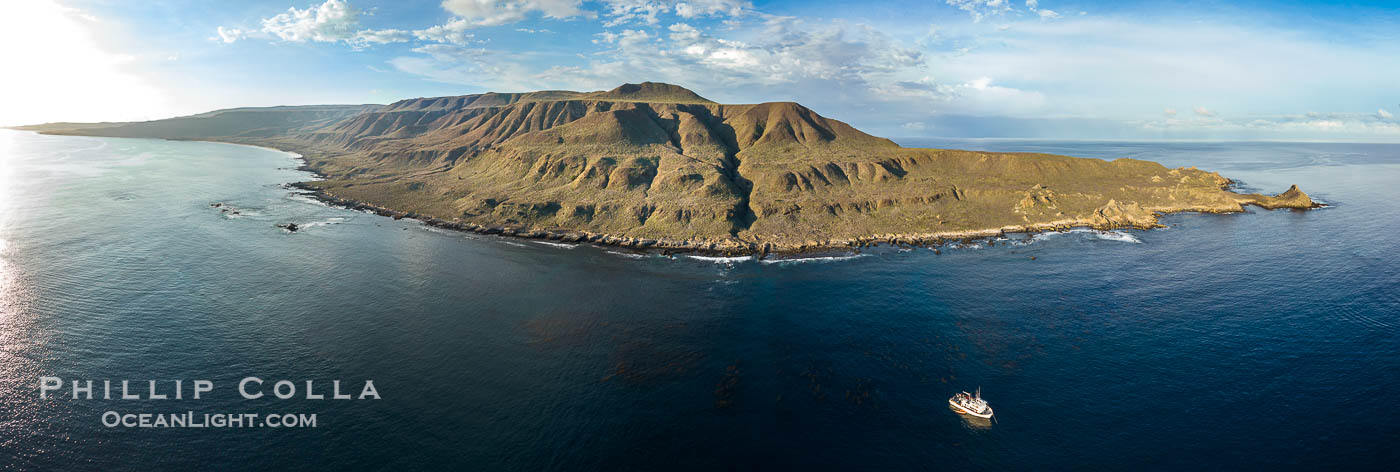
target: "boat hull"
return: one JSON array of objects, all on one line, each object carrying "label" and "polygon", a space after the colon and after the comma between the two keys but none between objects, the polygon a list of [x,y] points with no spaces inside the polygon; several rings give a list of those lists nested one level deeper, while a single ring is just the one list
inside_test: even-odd
[{"label": "boat hull", "polygon": [[963,407],[958,404],[951,399],[950,398],[949,404],[952,409],[960,414],[981,418],[987,419],[992,417],[994,413],[992,409],[988,407],[985,413],[974,412]]}]

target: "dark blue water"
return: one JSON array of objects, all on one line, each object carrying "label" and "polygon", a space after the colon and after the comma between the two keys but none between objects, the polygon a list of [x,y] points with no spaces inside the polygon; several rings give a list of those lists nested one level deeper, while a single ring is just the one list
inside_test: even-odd
[{"label": "dark blue water", "polygon": [[[47,136],[7,131],[0,134],[0,465],[36,469],[317,467],[355,469],[610,470],[803,468],[821,470],[1390,468],[1400,454],[1400,241],[1400,146],[1355,144],[922,141],[902,144],[1145,159],[1218,171],[1254,189],[1276,193],[1295,183],[1332,207],[1317,211],[1168,216],[1165,230],[1055,234],[950,250],[875,251],[855,258],[786,262],[649,257],[431,230],[416,223],[319,206],[278,185],[305,178],[284,153],[225,144]],[[217,390],[197,400],[38,400],[39,376],[73,379],[211,379]],[[136,413],[316,413],[316,428],[170,429],[107,428],[100,418],[106,410]],[[370,378],[382,400],[241,399],[235,384],[250,374],[269,380],[343,380],[355,393]],[[997,424],[966,422],[945,406],[951,393],[980,386],[997,412]],[[292,234],[272,226],[286,221],[311,226]]]}]

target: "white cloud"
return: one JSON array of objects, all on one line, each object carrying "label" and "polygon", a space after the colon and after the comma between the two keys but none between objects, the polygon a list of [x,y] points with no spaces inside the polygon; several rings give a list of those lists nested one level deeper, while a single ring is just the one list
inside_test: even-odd
[{"label": "white cloud", "polygon": [[673,13],[677,17],[688,19],[719,16],[730,17],[739,17],[748,14],[753,7],[749,1],[735,0],[688,0],[684,1],[668,0],[601,0],[608,10],[603,14],[610,19],[604,23],[605,28],[630,23],[638,23],[650,25],[659,24],[661,15]]},{"label": "white cloud", "polygon": [[750,80],[760,83],[787,83],[810,79],[838,81],[848,86],[856,86],[901,69],[923,65],[924,59],[922,52],[901,45],[882,33],[866,27],[849,29],[838,25],[810,28],[800,22],[780,21],[770,25],[746,41],[722,38],[701,38],[695,42],[677,42],[685,47],[677,54],[681,59],[712,70],[724,71],[734,80]]},{"label": "white cloud", "polygon": [[243,30],[236,28],[226,28],[220,25],[217,30],[218,39],[225,43],[233,43],[243,38],[247,35]]},{"label": "white cloud", "polygon": [[927,129],[927,124],[923,122],[907,122],[903,124],[902,123],[901,128],[908,130],[915,131],[923,131]]},{"label": "white cloud", "polygon": [[463,18],[455,18],[442,25],[436,25],[425,29],[413,31],[415,37],[421,40],[461,45],[472,43],[475,35],[467,32],[467,31],[475,26]]},{"label": "white cloud", "polygon": [[[285,12],[262,20],[259,34],[289,42],[344,42],[358,48],[379,44],[417,40],[462,45],[473,43],[475,37],[467,31],[479,27],[496,26],[525,20],[537,13],[547,18],[596,17],[596,13],[580,9],[581,0],[443,0],[440,6],[455,16],[445,24],[409,31],[394,29],[375,30],[359,28],[360,11],[354,8],[345,0],[327,0],[323,3],[303,9],[292,7]],[[218,38],[227,44],[249,36],[245,29],[218,27]],[[521,28],[525,32],[549,32],[549,30]]]},{"label": "white cloud", "polygon": [[672,41],[684,44],[690,44],[700,40],[702,35],[698,29],[686,23],[677,23],[667,27],[670,32],[669,37]]},{"label": "white cloud", "polygon": [[616,44],[622,48],[631,48],[644,43],[653,38],[650,34],[643,30],[639,29],[635,30],[624,30],[620,33],[604,32],[598,35],[600,39],[594,41],[595,43],[604,44]]},{"label": "white cloud", "polygon": [[638,22],[650,25],[658,24],[658,15],[670,11],[672,7],[666,2],[646,0],[606,0],[602,3],[607,5],[609,11],[604,14],[611,18],[603,26],[610,27],[632,22]]},{"label": "white cloud", "polygon": [[[467,33],[476,27],[540,17],[602,17],[602,21],[584,24],[594,32],[593,42],[580,48],[493,51],[477,48],[420,48],[391,62],[397,69],[439,81],[495,89],[523,90],[543,88],[604,89],[641,77],[689,86],[718,100],[796,100],[815,105],[830,104],[830,115],[859,121],[861,115],[882,116],[889,130],[901,130],[903,123],[940,123],[932,114],[1016,117],[1027,119],[1093,119],[1122,124],[1162,118],[1199,125],[1228,121],[1205,107],[1161,108],[1161,103],[1211,103],[1234,113],[1288,113],[1279,107],[1327,106],[1318,102],[1282,104],[1264,97],[1307,96],[1326,82],[1367,83],[1368,77],[1337,77],[1342,67],[1319,68],[1316,74],[1298,74],[1298,64],[1313,62],[1335,66],[1369,62],[1383,46],[1366,53],[1354,45],[1330,45],[1299,34],[1196,20],[1064,16],[1034,0],[944,0],[971,15],[912,33],[880,23],[870,26],[842,21],[816,21],[763,14],[746,2],[645,0],[554,1],[447,1],[442,5],[459,16],[443,25],[412,32],[419,41],[461,46],[485,43]],[[1319,116],[1310,118],[1309,130],[1347,120]],[[990,25],[972,23],[1001,15],[994,23],[1012,27],[996,34]],[[722,16],[719,20],[686,20],[705,16]],[[1278,81],[1283,76],[1302,77],[1296,81]],[[1400,67],[1382,66],[1385,71],[1400,72]]]},{"label": "white cloud", "polygon": [[348,41],[352,44],[362,46],[402,42],[407,41],[415,35],[407,31],[394,29],[385,29],[381,30],[364,30],[358,31],[352,39]]},{"label": "white cloud", "polygon": [[1383,108],[1379,108],[1377,111],[1377,116],[1382,119],[1388,120],[1394,117],[1394,115]]},{"label": "white cloud", "polygon": [[300,42],[310,41],[331,42],[353,39],[358,22],[358,12],[342,0],[327,0],[324,4],[303,9],[289,8],[286,12],[261,20],[263,31],[272,34],[285,41]]},{"label": "white cloud", "polygon": [[[285,12],[261,20],[261,29],[256,32],[256,36],[274,38],[290,42],[343,42],[357,48],[374,45],[407,41],[413,37],[408,31],[393,29],[376,30],[359,28],[360,11],[352,7],[343,0],[327,0],[323,3],[303,9],[292,7]],[[219,40],[225,43],[231,43],[254,34],[242,29],[219,26],[216,31]]]},{"label": "white cloud", "polygon": [[546,17],[560,19],[578,16],[593,17],[593,13],[580,9],[581,0],[444,0],[441,5],[446,10],[460,17],[467,24],[473,26],[494,26],[516,22],[527,19],[536,12]]},{"label": "white cloud", "polygon": [[652,36],[643,30],[624,30],[618,42],[621,47],[634,47],[648,41]]},{"label": "white cloud", "polygon": [[967,12],[972,16],[975,22],[979,22],[987,16],[993,16],[1008,12],[1013,9],[1009,0],[945,0],[947,4]]},{"label": "white cloud", "polygon": [[[592,42],[610,48],[584,57],[580,64],[560,63],[557,57],[547,61],[515,54],[492,54],[491,62],[479,61],[468,66],[429,58],[403,57],[391,62],[401,70],[430,77],[436,80],[490,88],[507,87],[514,89],[538,88],[605,89],[642,77],[679,84],[703,91],[741,90],[753,98],[793,97],[802,89],[831,99],[844,94],[866,102],[884,99],[873,96],[872,84],[892,81],[897,74],[925,65],[923,54],[872,28],[839,24],[811,25],[788,18],[770,18],[768,22],[730,31],[719,25],[705,30],[686,23],[675,23],[658,33],[644,28],[599,32]],[[489,75],[492,70],[515,74],[508,76]]]},{"label": "white cloud", "polygon": [[752,8],[752,4],[748,1],[730,0],[690,0],[676,3],[674,9],[677,15],[686,19],[701,17],[724,15],[733,17],[742,15]]},{"label": "white cloud", "polygon": [[[688,83],[712,77],[717,83],[738,84],[767,84],[790,83],[810,79],[844,81],[853,84],[863,82],[865,77],[921,63],[922,53],[895,44],[882,34],[868,29],[853,31],[840,27],[805,29],[792,22],[782,21],[765,26],[760,32],[749,32],[747,40],[715,37],[683,22],[668,27],[670,43],[653,44],[643,30],[625,31],[620,35],[608,32],[601,34],[599,43],[619,45],[611,57],[649,75],[660,73]],[[614,61],[594,63],[594,67],[609,69],[617,67]],[[645,48],[635,47],[647,43]]]},{"label": "white cloud", "polygon": [[[1042,20],[1046,20],[1059,18],[1062,16],[1057,12],[1052,10],[1039,8],[1039,4],[1038,0],[1026,0],[1025,3],[1026,9],[1035,14]],[[1084,11],[1079,13],[1083,15]]]}]

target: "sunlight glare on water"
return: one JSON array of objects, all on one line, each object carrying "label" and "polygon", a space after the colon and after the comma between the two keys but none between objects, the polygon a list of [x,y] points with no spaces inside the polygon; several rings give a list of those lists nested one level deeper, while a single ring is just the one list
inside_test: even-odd
[{"label": "sunlight glare on water", "polygon": [[[13,176],[14,144],[15,133],[0,133],[0,237],[6,233],[6,222],[10,219],[11,202],[10,193],[14,191],[15,185],[12,181]],[[0,238],[0,252],[4,249],[4,239]]]},{"label": "sunlight glare on water", "polygon": [[8,234],[9,223],[12,217],[11,198],[10,194],[15,191],[16,186],[12,181],[14,172],[12,160],[15,133],[0,133],[0,319],[7,317],[8,311],[7,304],[9,281],[10,277],[8,273],[6,259],[8,244],[6,238]]}]

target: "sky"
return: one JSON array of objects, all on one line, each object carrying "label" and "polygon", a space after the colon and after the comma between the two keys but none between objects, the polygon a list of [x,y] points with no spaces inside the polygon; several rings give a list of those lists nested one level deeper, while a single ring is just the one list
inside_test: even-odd
[{"label": "sky", "polygon": [[887,1],[883,2],[696,0],[262,0],[213,2],[190,0],[25,0],[5,4],[0,19],[0,126],[59,121],[121,121],[157,119],[231,107],[339,103],[388,103],[404,98],[549,89],[606,90],[627,82],[658,81],[681,85],[720,103],[794,101],[880,136],[1096,139],[1276,140],[1400,142],[1400,2],[1293,2],[982,0]]}]

